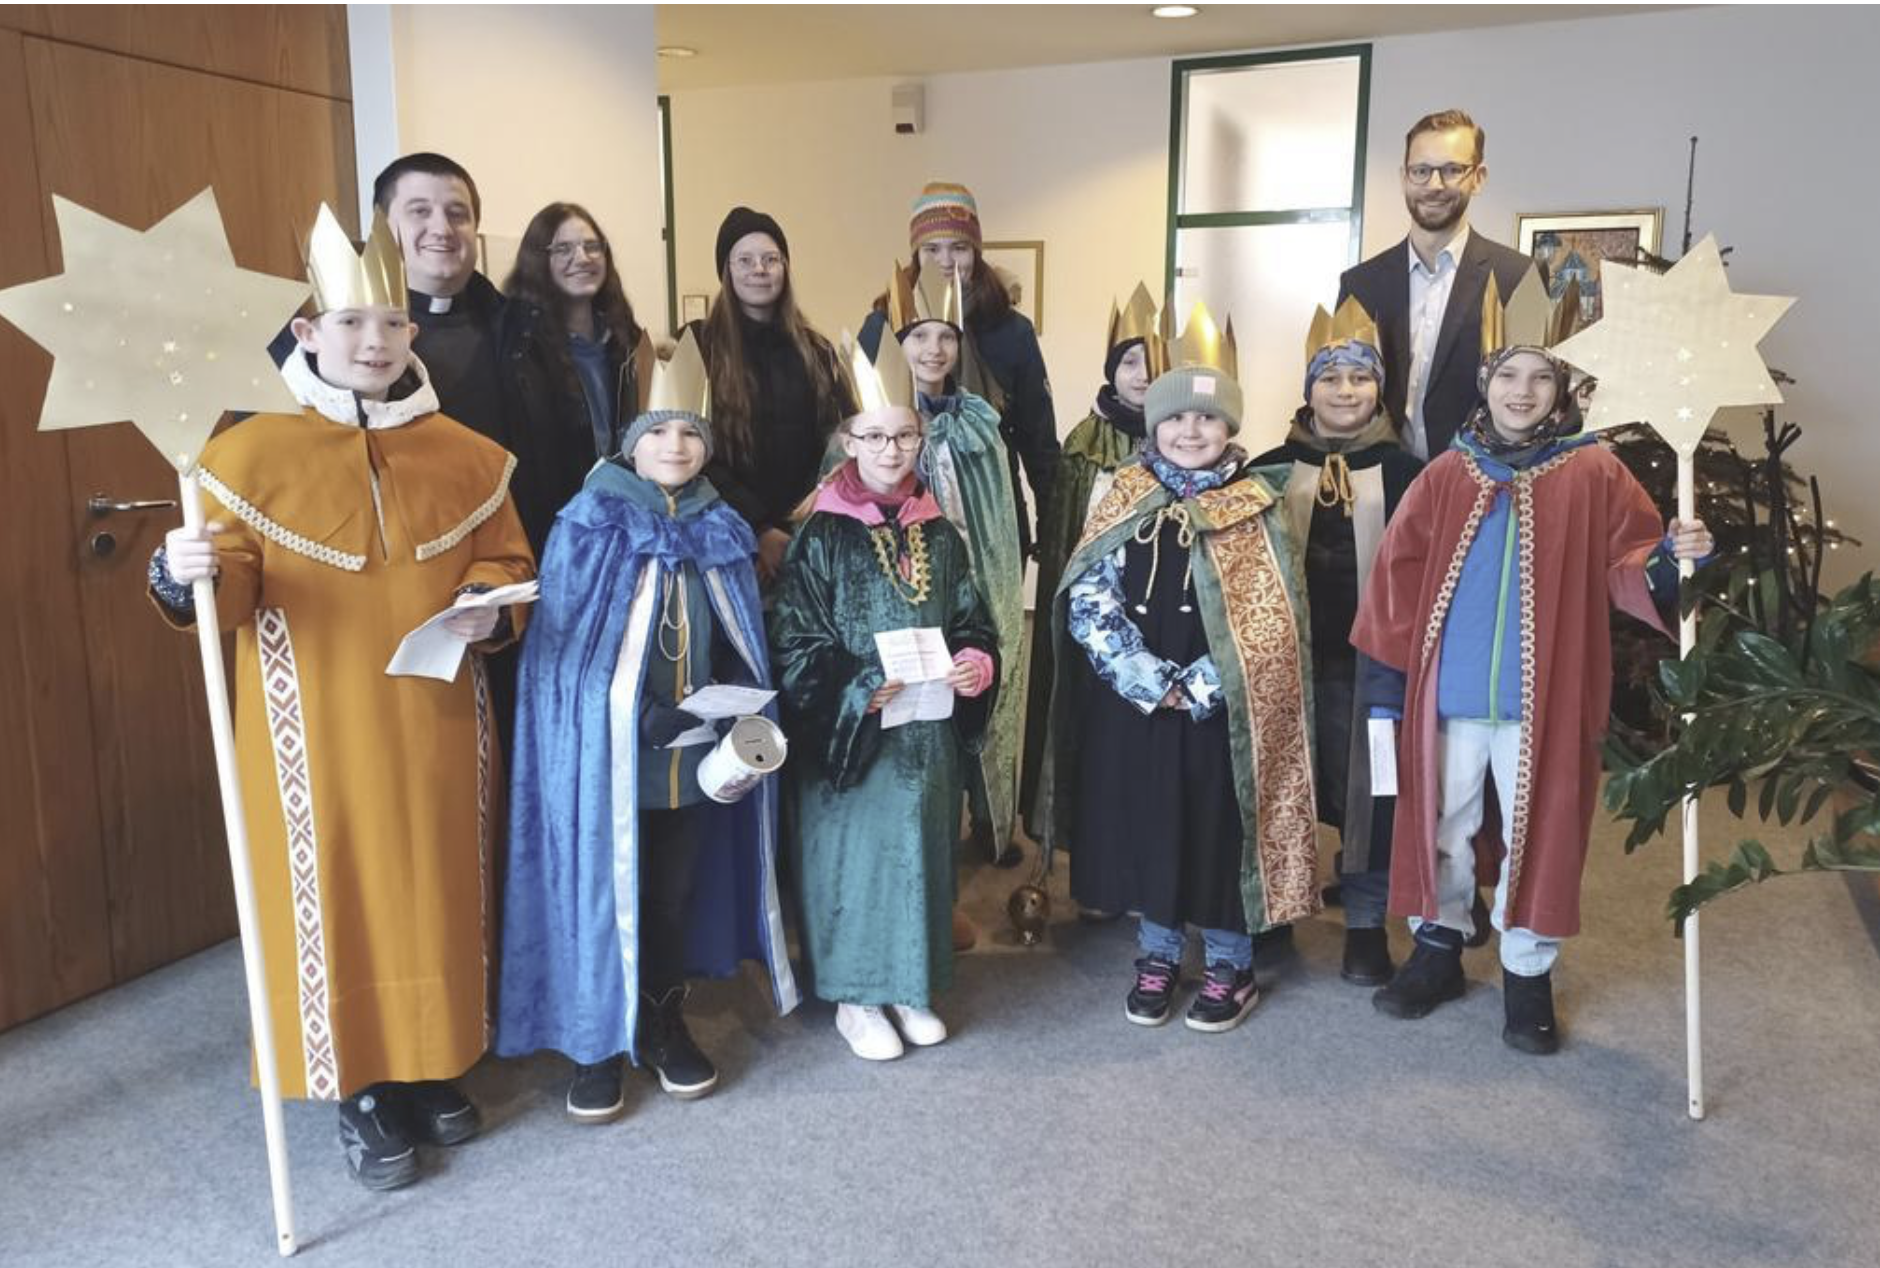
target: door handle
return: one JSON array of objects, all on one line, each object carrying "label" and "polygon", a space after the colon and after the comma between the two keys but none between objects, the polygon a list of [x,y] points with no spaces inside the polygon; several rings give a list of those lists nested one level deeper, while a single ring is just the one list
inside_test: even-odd
[{"label": "door handle", "polygon": [[91,516],[101,518],[116,512],[130,512],[176,508],[177,502],[173,500],[141,500],[117,501],[102,493],[95,493],[88,498],[87,507]]}]

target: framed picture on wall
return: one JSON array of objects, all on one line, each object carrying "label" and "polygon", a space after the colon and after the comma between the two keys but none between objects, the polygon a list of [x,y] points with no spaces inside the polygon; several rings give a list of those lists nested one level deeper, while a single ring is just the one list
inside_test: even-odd
[{"label": "framed picture on wall", "polygon": [[982,257],[1007,286],[1015,308],[1029,319],[1039,334],[1044,332],[1042,284],[1044,273],[1045,244],[1041,241],[984,241],[981,248]]},{"label": "framed picture on wall", "polygon": [[1640,250],[1656,255],[1660,246],[1662,208],[1612,212],[1518,213],[1515,230],[1519,250],[1537,260],[1548,283],[1550,295],[1557,301],[1571,281],[1578,281],[1583,322],[1596,321],[1602,310],[1600,267],[1606,260],[1635,264]]}]

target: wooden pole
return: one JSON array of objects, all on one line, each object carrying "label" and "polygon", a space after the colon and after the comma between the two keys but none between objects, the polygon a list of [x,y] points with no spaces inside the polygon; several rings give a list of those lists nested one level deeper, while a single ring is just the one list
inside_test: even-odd
[{"label": "wooden pole", "polygon": [[[1703,1083],[1701,995],[1701,959],[1699,917],[1692,913],[1683,923],[1687,1061],[1687,1108],[1690,1119],[1702,1120],[1705,1113]],[[1689,794],[1682,800],[1682,875],[1686,886],[1695,880],[1699,871],[1699,798]],[[1678,517],[1686,522],[1696,518],[1694,482],[1695,455],[1680,448],[1678,455]],[[1681,616],[1679,632],[1680,658],[1688,658],[1696,646],[1696,619],[1693,613]],[[1694,572],[1694,563],[1689,560],[1679,560],[1680,588],[1687,584]]]},{"label": "wooden pole", "polygon": [[[285,1258],[296,1252],[290,1176],[263,949],[257,920],[255,888],[237,765],[213,579],[205,578],[194,582],[193,595],[210,722],[233,880],[263,1118],[279,1254]],[[185,526],[200,529],[204,521],[199,485],[193,470],[180,477],[181,501]]]}]

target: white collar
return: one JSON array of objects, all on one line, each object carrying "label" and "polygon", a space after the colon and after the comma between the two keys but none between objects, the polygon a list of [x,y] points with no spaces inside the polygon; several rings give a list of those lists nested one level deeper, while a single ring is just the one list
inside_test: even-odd
[{"label": "white collar", "polygon": [[[1459,225],[1454,235],[1436,254],[1437,270],[1426,270],[1432,277],[1440,270],[1442,257],[1448,254],[1453,264],[1459,266],[1471,230],[1465,218]],[[1410,240],[1406,239],[1406,246],[1409,270],[1413,275],[1423,263],[1414,245]]]},{"label": "white collar", "polygon": [[420,380],[420,386],[404,398],[394,401],[374,401],[358,397],[351,391],[331,384],[317,376],[307,362],[304,349],[296,346],[281,368],[282,376],[297,400],[335,423],[356,427],[360,425],[362,411],[366,429],[380,430],[398,427],[439,409],[439,401],[426,369],[414,354],[410,365]]}]

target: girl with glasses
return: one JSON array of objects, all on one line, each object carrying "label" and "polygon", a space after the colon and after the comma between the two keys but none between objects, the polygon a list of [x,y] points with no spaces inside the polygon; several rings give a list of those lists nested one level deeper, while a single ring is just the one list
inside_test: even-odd
[{"label": "girl with glasses", "polygon": [[518,465],[514,484],[519,510],[533,549],[541,554],[555,516],[579,491],[594,462],[618,454],[621,431],[640,411],[641,385],[650,371],[651,347],[637,321],[613,262],[607,237],[587,211],[576,203],[554,202],[539,210],[526,227],[516,263],[503,289],[508,299],[499,333],[500,371]]},{"label": "girl with glasses", "polygon": [[[820,488],[788,551],[769,622],[775,672],[791,742],[785,836],[801,893],[801,942],[816,996],[836,1004],[836,1026],[858,1057],[882,1061],[947,1038],[946,1024],[931,1010],[935,995],[951,984],[953,953],[950,918],[956,895],[954,856],[965,767],[983,737],[1000,665],[997,634],[971,573],[966,545],[917,471],[922,425],[899,344],[882,343],[879,365],[850,347],[862,408],[839,433],[845,460]],[[939,629],[952,659],[945,680],[955,694],[950,718],[901,721],[890,708],[905,686],[885,673],[875,635],[911,629]]]},{"label": "girl with glasses", "polygon": [[714,261],[722,288],[704,321],[689,324],[708,365],[717,444],[706,472],[714,487],[751,528],[757,539],[756,567],[761,585],[773,583],[791,537],[793,512],[816,485],[829,440],[842,419],[853,411],[830,343],[812,328],[795,303],[788,241],[780,225],[770,216],[743,206],[732,209],[718,229]]}]

